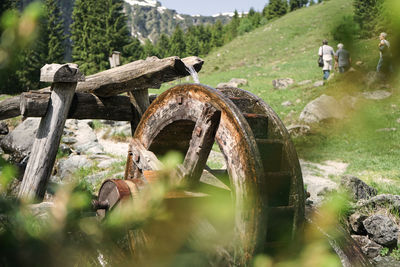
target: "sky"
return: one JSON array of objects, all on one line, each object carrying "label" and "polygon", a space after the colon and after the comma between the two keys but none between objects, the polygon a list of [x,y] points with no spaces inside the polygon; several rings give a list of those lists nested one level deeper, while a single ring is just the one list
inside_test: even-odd
[{"label": "sky", "polygon": [[182,14],[198,15],[196,14],[205,15],[212,15],[227,12],[232,12],[236,9],[239,13],[243,12],[247,12],[252,7],[257,11],[261,11],[265,5],[269,0],[195,0],[159,0],[165,8],[174,9],[179,13]]}]

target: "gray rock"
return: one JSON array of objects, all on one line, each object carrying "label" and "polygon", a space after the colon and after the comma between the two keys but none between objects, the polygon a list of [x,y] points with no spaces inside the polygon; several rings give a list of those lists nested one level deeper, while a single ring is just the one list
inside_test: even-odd
[{"label": "gray rock", "polygon": [[232,78],[229,82],[225,83],[219,83],[217,86],[217,88],[236,87],[240,87],[241,86],[248,85],[248,81],[246,79]]},{"label": "gray rock", "polygon": [[294,83],[294,80],[291,78],[284,78],[280,79],[276,79],[272,81],[272,84],[275,89],[285,89],[290,85]]},{"label": "gray rock", "polygon": [[323,81],[318,81],[314,83],[313,86],[315,87],[319,87],[324,85],[326,83]]},{"label": "gray rock", "polygon": [[61,144],[59,148],[59,149],[61,152],[62,153],[68,155],[72,153],[72,152],[69,146],[65,144]]},{"label": "gray rock", "polygon": [[109,168],[110,166],[119,161],[115,159],[107,159],[109,160],[104,160],[100,162],[97,166],[98,168],[105,169]]},{"label": "gray rock", "polygon": [[294,104],[290,101],[284,101],[286,102],[282,102],[281,105],[286,107],[291,106]]},{"label": "gray rock", "polygon": [[367,220],[367,216],[356,212],[349,217],[349,223],[351,227],[352,230],[357,234],[362,235],[366,234],[366,232],[363,222],[366,218]]},{"label": "gray rock", "polygon": [[85,181],[89,183],[93,188],[94,189],[100,184],[107,178],[106,176],[108,172],[107,171],[103,171],[86,177]]},{"label": "gray rock", "polygon": [[356,242],[359,245],[363,252],[365,254],[370,258],[374,258],[381,254],[380,253],[380,252],[383,247],[375,242],[371,240],[366,236],[355,235],[351,235],[351,236]]},{"label": "gray rock", "polygon": [[61,141],[65,144],[70,144],[68,145],[75,144],[77,141],[77,139],[73,137],[65,137],[67,136],[63,137]]},{"label": "gray rock", "polygon": [[73,138],[77,141],[72,144],[72,148],[78,152],[76,153],[85,154],[100,154],[104,153],[104,148],[100,145],[98,141],[97,136],[93,129],[89,126],[88,121],[71,120],[67,120],[66,126],[67,130],[73,130],[74,134]]},{"label": "gray rock", "polygon": [[311,129],[310,126],[306,125],[289,125],[287,128],[288,132],[292,135],[295,136],[304,135],[309,133]]},{"label": "gray rock", "polygon": [[400,118],[399,118],[395,121],[398,123],[400,123]]},{"label": "gray rock", "polygon": [[40,202],[42,203],[28,205],[30,206],[29,207],[33,216],[37,217],[37,218],[45,220],[49,218],[51,211],[51,210],[54,206],[54,203],[52,202]]},{"label": "gray rock", "polygon": [[30,154],[31,148],[34,142],[38,127],[40,122],[40,118],[28,118],[16,127],[16,128],[3,138],[0,145],[4,152],[10,154],[14,162],[19,162]]},{"label": "gray rock", "polygon": [[376,100],[380,100],[388,98],[392,95],[392,93],[384,90],[376,90],[378,91],[366,92],[362,93],[362,94],[365,99]]},{"label": "gray rock", "polygon": [[357,202],[357,208],[364,208],[364,207],[376,209],[377,208],[387,208],[388,206],[395,210],[400,210],[400,195],[382,194],[373,197],[367,200],[361,200]]},{"label": "gray rock", "polygon": [[333,97],[324,94],[307,104],[301,113],[299,119],[307,123],[317,123],[324,120],[331,119],[343,119],[346,113],[344,107]]},{"label": "gray rock", "polygon": [[388,256],[386,257],[378,256],[374,258],[373,261],[375,267],[399,267],[399,261],[396,260],[392,257]]},{"label": "gray rock", "polygon": [[7,135],[9,132],[8,126],[5,122],[1,122],[0,120],[0,135]]},{"label": "gray rock", "polygon": [[380,129],[377,129],[376,132],[393,132],[397,131],[397,128],[384,128]]},{"label": "gray rock", "polygon": [[88,160],[86,156],[82,155],[72,155],[65,160],[61,160],[58,164],[57,168],[58,172],[58,176],[62,179],[64,179],[68,177],[80,168],[86,167],[90,167],[94,164],[92,162]]},{"label": "gray rock", "polygon": [[399,229],[395,222],[394,222],[388,217],[384,215],[378,215],[373,215],[364,220],[363,224],[371,240],[375,241],[377,243],[387,247],[391,247],[396,245],[399,233]]},{"label": "gray rock", "polygon": [[306,80],[296,83],[301,86],[304,85],[312,83],[312,80]]},{"label": "gray rock", "polygon": [[344,96],[339,102],[340,104],[348,109],[354,110],[357,104],[359,99],[358,98],[353,96],[347,95],[348,96]]},{"label": "gray rock", "polygon": [[353,198],[353,199],[357,201],[361,199],[368,199],[372,197],[377,195],[377,190],[369,186],[364,182],[358,178],[354,176],[348,175],[344,175],[341,179],[341,184],[345,189],[349,191],[349,192]]}]

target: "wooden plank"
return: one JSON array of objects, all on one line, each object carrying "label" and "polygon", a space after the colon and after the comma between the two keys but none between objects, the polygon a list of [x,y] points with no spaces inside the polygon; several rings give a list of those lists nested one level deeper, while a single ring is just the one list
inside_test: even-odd
[{"label": "wooden plank", "polygon": [[[125,96],[114,96],[107,98],[100,98],[92,94],[84,93],[75,93],[72,102],[68,115],[68,118],[75,119],[101,119],[119,121],[131,121],[134,113],[134,107],[131,105],[129,97]],[[23,93],[20,98],[20,113],[25,117],[43,117],[46,113],[46,112],[50,98],[50,92],[33,92]]]},{"label": "wooden plank", "polygon": [[198,183],[201,176],[206,165],[207,159],[214,143],[215,136],[220,122],[221,112],[208,103],[204,106],[200,116],[196,122],[190,143],[190,145],[181,168],[180,169],[182,173],[182,178],[189,187],[195,186]]},{"label": "wooden plank", "polygon": [[41,77],[44,77],[44,81],[49,82],[58,81],[52,84],[51,103],[48,107],[46,114],[41,120],[37,134],[31,151],[30,158],[27,165],[21,185],[19,193],[19,197],[30,201],[43,199],[47,187],[47,183],[52,171],[65,123],[78,81],[84,78],[80,72],[72,66],[66,64],[62,65],[55,64],[51,67],[47,65],[41,69]]},{"label": "wooden plank", "polygon": [[20,96],[14,96],[16,97],[9,98],[2,101],[0,101],[0,120],[8,119],[11,118],[16,117],[20,115]]},{"label": "wooden plank", "polygon": [[188,64],[192,64],[196,71],[200,70],[204,61],[197,57],[191,57],[183,59],[176,57],[172,57],[161,59],[154,57],[137,61],[101,72],[87,77],[86,81],[78,84],[77,91],[80,92],[89,92],[99,96],[106,97],[134,90],[141,90],[151,88],[159,89],[162,83],[167,82],[190,75],[185,66],[185,62]]}]

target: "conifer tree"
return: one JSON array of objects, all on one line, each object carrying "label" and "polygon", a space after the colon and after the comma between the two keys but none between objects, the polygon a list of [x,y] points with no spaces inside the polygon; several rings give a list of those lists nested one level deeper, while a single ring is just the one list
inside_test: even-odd
[{"label": "conifer tree", "polygon": [[212,30],[211,39],[211,47],[218,47],[222,46],[224,42],[223,37],[223,26],[221,21],[219,19],[213,26]]},{"label": "conifer tree", "polygon": [[170,44],[170,54],[174,56],[182,57],[186,56],[186,46],[184,38],[184,34],[182,30],[179,25],[177,25],[172,36],[171,35]]},{"label": "conifer tree", "polygon": [[146,39],[145,43],[143,47],[143,54],[142,58],[144,58],[144,59],[148,57],[155,56],[157,52],[154,46],[149,39]]},{"label": "conifer tree", "polygon": [[169,52],[170,50],[170,42],[169,38],[166,34],[162,33],[157,43],[156,48],[157,54],[159,58],[164,58],[170,56]]},{"label": "conifer tree", "polygon": [[307,5],[307,4],[309,0],[289,0],[289,3],[290,11],[293,11]]},{"label": "conifer tree", "polygon": [[270,0],[269,4],[265,6],[263,10],[263,15],[269,20],[278,17],[280,17],[286,14],[288,9],[288,5],[286,1],[287,0]]},{"label": "conifer tree", "polygon": [[65,51],[65,39],[63,21],[61,11],[57,5],[55,0],[45,0],[46,8],[46,25],[42,25],[47,27],[48,42],[47,43],[48,50],[46,59],[47,63],[61,63],[64,61]]},{"label": "conifer tree", "polygon": [[197,56],[201,53],[200,52],[199,35],[197,27],[193,26],[190,26],[185,36],[186,50],[186,54],[190,56]]},{"label": "conifer tree", "polygon": [[226,31],[225,38],[226,42],[228,42],[235,38],[238,34],[238,29],[240,22],[239,14],[238,14],[237,10],[235,10],[234,15],[229,23],[226,27]]},{"label": "conifer tree", "polygon": [[122,50],[122,56],[123,62],[124,64],[130,62],[137,60],[138,60],[144,57],[144,52],[143,47],[138,39],[134,37],[131,37],[130,40],[129,44],[125,45]]}]

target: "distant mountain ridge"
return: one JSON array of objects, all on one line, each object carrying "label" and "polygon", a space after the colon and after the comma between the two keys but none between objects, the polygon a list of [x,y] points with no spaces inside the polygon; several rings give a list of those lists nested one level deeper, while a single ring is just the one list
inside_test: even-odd
[{"label": "distant mountain ridge", "polygon": [[212,24],[219,20],[224,24],[228,23],[234,13],[227,13],[219,15],[209,16],[179,14],[175,10],[164,7],[159,1],[153,0],[124,0],[124,10],[128,19],[128,26],[132,35],[143,41],[147,38],[154,42],[156,42],[161,34],[164,33],[168,35],[171,35],[177,25],[178,25],[185,29],[193,25],[206,24]]}]

